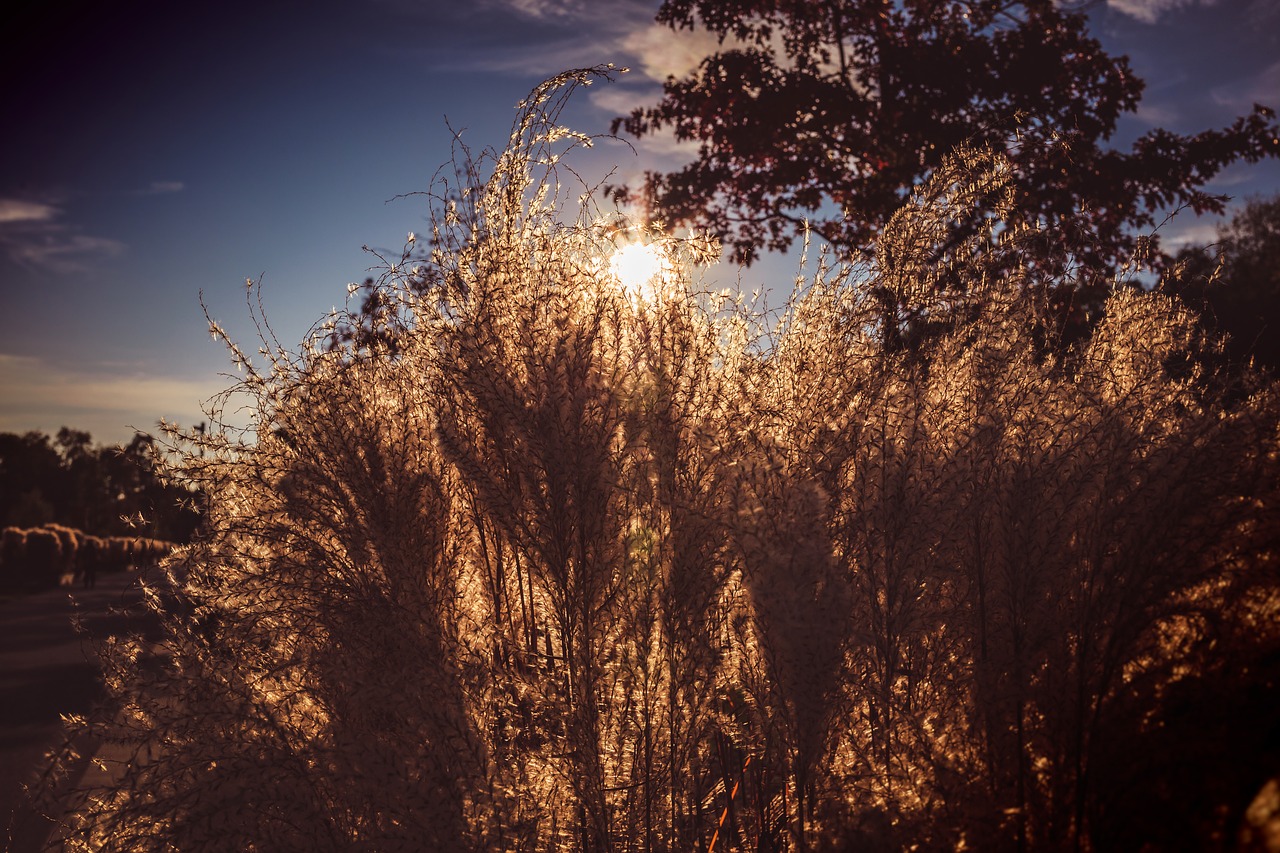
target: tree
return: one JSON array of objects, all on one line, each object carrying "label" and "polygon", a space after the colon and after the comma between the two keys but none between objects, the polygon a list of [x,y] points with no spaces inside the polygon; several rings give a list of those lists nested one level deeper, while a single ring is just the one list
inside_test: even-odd
[{"label": "tree", "polygon": [[24,434],[0,433],[0,522],[22,526],[34,526],[54,520],[53,500],[60,501],[66,489],[64,473],[59,453],[51,444],[48,436],[35,430]]},{"label": "tree", "polygon": [[94,535],[148,535],[170,541],[187,542],[200,522],[200,496],[166,479],[153,438],[139,432],[127,445],[94,445],[90,433],[62,427],[52,442],[46,434],[35,431],[24,434],[0,433],[0,521],[30,527],[54,521]]},{"label": "tree", "polygon": [[[1199,212],[1220,212],[1224,201],[1200,189],[1227,163],[1280,155],[1280,134],[1271,111],[1259,106],[1227,128],[1185,136],[1153,129],[1126,151],[1105,146],[1121,114],[1136,110],[1143,87],[1124,57],[1111,57],[1086,31],[1086,15],[1054,0],[961,0],[942,4],[933,0],[816,2],[812,0],[665,0],[656,18],[674,29],[705,28],[720,38],[721,47],[685,79],[667,78],[661,102],[614,121],[613,128],[641,137],[669,128],[678,139],[699,143],[697,159],[677,172],[647,174],[643,188],[631,191],[653,217],[713,231],[749,263],[762,249],[784,250],[805,225],[843,251],[866,248],[912,191],[958,145],[990,147],[1008,156],[1021,220],[1040,227],[1039,244],[1025,261],[1078,265],[1108,272],[1134,255],[1137,232],[1150,229],[1159,210],[1189,206]],[[968,215],[961,228],[977,228]]]},{"label": "tree", "polygon": [[1251,360],[1260,367],[1273,371],[1280,370],[1280,279],[1280,195],[1272,199],[1251,199],[1230,221],[1219,228],[1217,245],[1208,247],[1190,246],[1179,252],[1164,281],[1164,286],[1200,308],[1209,327],[1228,334],[1227,355],[1239,364]]},{"label": "tree", "polygon": [[69,488],[62,511],[69,524],[86,531],[105,532],[105,526],[125,513],[119,512],[119,497],[122,493],[104,471],[102,450],[94,447],[91,436],[87,431],[74,430],[64,426],[56,433],[55,442],[62,459],[62,465]]}]

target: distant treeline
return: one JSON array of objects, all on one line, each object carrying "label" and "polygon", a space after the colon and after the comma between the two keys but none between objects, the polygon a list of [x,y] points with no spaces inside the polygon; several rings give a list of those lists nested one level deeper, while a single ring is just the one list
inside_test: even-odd
[{"label": "distant treeline", "polygon": [[143,537],[99,537],[62,525],[50,524],[36,529],[4,528],[0,533],[0,591],[34,591],[57,586],[65,581],[80,579],[93,580],[98,574],[121,571],[153,564],[171,551],[174,543]]},{"label": "distant treeline", "polygon": [[139,432],[127,445],[94,445],[89,433],[64,427],[53,437],[41,432],[0,433],[0,526],[30,529],[57,524],[100,537],[143,537],[181,543],[188,542],[201,519],[201,496],[184,486],[165,479],[157,462],[154,438]]}]

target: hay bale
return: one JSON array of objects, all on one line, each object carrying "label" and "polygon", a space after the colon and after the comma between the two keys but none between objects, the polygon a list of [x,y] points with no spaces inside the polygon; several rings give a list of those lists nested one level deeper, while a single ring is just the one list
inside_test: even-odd
[{"label": "hay bale", "polygon": [[26,538],[26,563],[24,577],[19,581],[22,586],[40,589],[55,587],[59,584],[62,573],[62,545],[58,534],[51,530],[40,528],[27,531]]},{"label": "hay bale", "polygon": [[0,590],[14,590],[20,588],[22,579],[25,575],[26,555],[26,531],[16,527],[6,527],[0,533]]}]

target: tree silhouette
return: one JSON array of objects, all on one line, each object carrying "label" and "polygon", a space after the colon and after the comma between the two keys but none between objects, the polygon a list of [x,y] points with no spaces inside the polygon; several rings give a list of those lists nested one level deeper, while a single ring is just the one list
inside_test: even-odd
[{"label": "tree silhouette", "polygon": [[1280,321],[1280,202],[1279,198],[1252,199],[1227,223],[1219,228],[1217,244],[1209,247],[1190,246],[1180,251],[1163,282],[1163,287],[1202,309],[1208,326],[1229,335],[1227,353],[1236,363],[1250,361],[1273,372],[1280,368],[1280,341],[1276,334]]},{"label": "tree silhouette", "polygon": [[[676,138],[699,144],[697,159],[674,173],[650,173],[633,194],[654,217],[711,231],[732,245],[738,258],[749,262],[763,250],[784,250],[805,227],[846,252],[867,248],[910,194],[958,145],[995,148],[1007,158],[1020,221],[1037,227],[1035,252],[1024,261],[1110,271],[1132,259],[1139,235],[1150,230],[1158,211],[1185,206],[1220,213],[1223,202],[1200,189],[1226,164],[1280,154],[1273,112],[1260,106],[1227,128],[1183,136],[1158,128],[1139,138],[1128,151],[1106,145],[1121,115],[1136,110],[1144,86],[1123,57],[1111,57],[1088,32],[1085,14],[1071,5],[1044,0],[965,0],[958,2],[851,0],[836,3],[666,0],[657,19],[675,30],[703,28],[720,38],[720,48],[685,79],[667,78],[661,102],[614,121],[614,128],[642,137],[670,128]],[[989,204],[964,212],[955,226],[962,232],[981,229]]]},{"label": "tree silhouette", "polygon": [[153,438],[139,432],[127,445],[94,445],[89,433],[62,427],[51,442],[49,436],[35,431],[24,434],[0,433],[0,521],[22,527],[36,527],[53,521],[98,536],[144,535],[169,541],[188,542],[200,520],[200,496],[168,480],[156,456],[158,449]]}]

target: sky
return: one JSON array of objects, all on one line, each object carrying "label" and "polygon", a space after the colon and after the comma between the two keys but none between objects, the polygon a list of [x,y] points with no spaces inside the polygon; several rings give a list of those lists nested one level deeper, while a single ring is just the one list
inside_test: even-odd
[{"label": "sky", "polygon": [[[604,134],[612,117],[657,100],[665,75],[686,73],[715,45],[704,32],[675,34],[652,21],[661,0],[299,0],[178,4],[156,0],[22,3],[0,14],[0,313],[0,432],[88,430],[99,443],[126,442],[137,430],[153,432],[161,417],[189,426],[203,420],[201,403],[232,383],[226,351],[210,337],[203,308],[251,352],[258,347],[246,300],[245,280],[261,281],[261,302],[280,342],[293,346],[378,263],[362,246],[398,253],[408,232],[425,230],[428,209],[421,192],[450,157],[455,131],[475,150],[504,145],[519,102],[540,80],[565,69],[611,62],[632,69],[615,83],[598,83],[575,99],[563,119],[577,131]],[[1184,133],[1225,126],[1257,102],[1280,108],[1280,0],[1097,0],[1088,7],[1092,31],[1112,54],[1125,54],[1148,88],[1138,112],[1121,120],[1118,144],[1157,126]],[[633,144],[604,141],[578,166],[588,176],[624,182],[648,169],[673,169],[688,159],[690,152],[667,138]],[[1280,192],[1280,164],[1233,165],[1208,188],[1242,201]],[[1212,240],[1217,220],[1184,216],[1164,227],[1165,246]],[[745,285],[789,282],[797,261],[775,256],[741,274]]]}]

